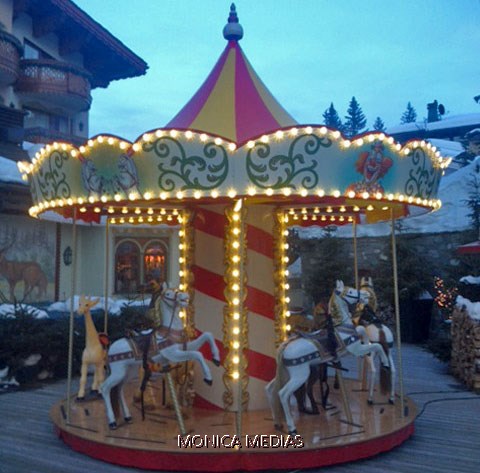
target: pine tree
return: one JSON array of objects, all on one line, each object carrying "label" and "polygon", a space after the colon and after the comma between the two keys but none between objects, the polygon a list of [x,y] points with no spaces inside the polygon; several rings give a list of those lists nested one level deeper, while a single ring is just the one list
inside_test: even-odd
[{"label": "pine tree", "polygon": [[417,118],[417,114],[415,108],[410,104],[412,103],[408,102],[407,107],[405,111],[401,117],[401,124],[409,123],[413,123],[416,122]]},{"label": "pine tree", "polygon": [[367,121],[365,116],[360,106],[355,97],[352,97],[345,118],[344,131],[345,135],[351,138],[352,137],[366,131],[365,127]]},{"label": "pine tree", "polygon": [[383,121],[380,117],[377,117],[373,125],[373,130],[383,132],[387,131],[386,130],[385,124]]},{"label": "pine tree", "polygon": [[324,122],[325,125],[331,128],[341,131],[343,130],[343,125],[341,120],[334,106],[333,102],[332,102],[329,108],[325,110],[323,114]]},{"label": "pine tree", "polygon": [[470,219],[471,224],[476,233],[476,235],[480,235],[480,165],[476,164],[474,169],[469,178],[466,184],[469,190],[468,195],[468,199],[462,201],[466,204],[470,211],[467,215]]},{"label": "pine tree", "polygon": [[322,302],[327,302],[334,288],[337,278],[347,282],[352,274],[352,267],[353,263],[350,259],[346,262],[344,249],[345,243],[344,239],[338,238],[336,234],[337,227],[333,226],[328,226],[323,229],[323,235],[318,243],[315,260],[316,268],[307,278],[304,282],[306,292],[309,294],[315,303]]}]

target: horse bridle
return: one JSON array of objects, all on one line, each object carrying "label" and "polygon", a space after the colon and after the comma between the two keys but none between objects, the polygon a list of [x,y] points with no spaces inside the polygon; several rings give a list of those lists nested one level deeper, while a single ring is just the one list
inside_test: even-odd
[{"label": "horse bridle", "polygon": [[[335,288],[335,293],[345,301],[345,296],[347,295],[348,291],[349,288],[346,287],[342,290],[344,291],[340,291],[336,289]],[[361,298],[360,294],[360,290],[357,290],[356,302],[352,302],[352,304],[354,303],[358,304],[359,303]]]}]

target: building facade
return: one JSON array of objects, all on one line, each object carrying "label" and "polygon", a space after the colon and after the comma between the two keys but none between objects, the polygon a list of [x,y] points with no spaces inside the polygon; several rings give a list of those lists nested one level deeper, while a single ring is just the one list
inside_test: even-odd
[{"label": "building facade", "polygon": [[[55,141],[81,145],[89,138],[89,111],[92,105],[91,90],[98,87],[107,88],[112,81],[140,76],[146,73],[148,64],[70,0],[0,0],[0,302],[57,300],[67,298],[71,292],[71,272],[73,255],[72,226],[53,216],[53,220],[38,220],[27,217],[31,201],[29,188],[21,179],[16,167],[16,161],[28,160],[45,144]],[[104,295],[105,265],[110,294],[136,294],[149,279],[172,280],[177,273],[171,260],[175,258],[177,242],[177,229],[128,227],[113,229],[106,234],[104,226],[88,224],[77,226],[77,290],[92,295]]]}]

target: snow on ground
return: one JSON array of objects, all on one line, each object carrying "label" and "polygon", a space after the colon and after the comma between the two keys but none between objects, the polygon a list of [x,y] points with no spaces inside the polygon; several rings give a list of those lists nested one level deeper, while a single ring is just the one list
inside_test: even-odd
[{"label": "snow on ground", "polygon": [[[137,306],[148,306],[152,297],[149,296],[142,300],[115,299],[110,297],[107,299],[109,315],[119,315],[123,307],[130,306],[130,307]],[[53,303],[47,309],[47,311],[52,311],[69,313],[71,305],[71,297],[66,300]],[[92,310],[103,310],[105,306],[105,297],[98,297],[99,301],[97,305],[92,308]],[[76,312],[78,309],[80,297],[79,295],[75,295],[73,300],[74,302],[74,311]]]},{"label": "snow on ground", "polygon": [[465,298],[461,296],[457,296],[456,302],[456,306],[459,308],[465,307],[470,317],[476,320],[480,320],[480,302],[472,302],[468,299]]},{"label": "snow on ground", "polygon": [[[414,217],[410,217],[402,220],[405,233],[438,233],[468,230],[471,226],[468,214],[469,210],[465,202],[468,198],[469,188],[465,185],[476,165],[480,163],[480,155],[468,165],[449,175],[442,178],[440,183],[438,197],[442,202],[442,206],[438,211]],[[390,235],[390,223],[379,223],[375,224],[357,224],[357,237],[376,236]],[[299,227],[298,232],[300,237],[305,239],[322,238],[323,230],[319,227]],[[339,237],[352,238],[352,227],[348,226],[338,227],[336,234]]]},{"label": "snow on ground", "polygon": [[300,257],[299,256],[288,268],[289,274],[289,278],[292,278],[301,277],[302,273],[302,261]]},{"label": "snow on ground", "polygon": [[41,319],[50,318],[47,312],[43,310],[38,309],[32,306],[24,304],[17,304],[17,307],[13,304],[0,304],[0,317],[13,318],[15,317],[15,309],[21,307],[21,309],[32,315],[37,319]]},{"label": "snow on ground", "polygon": [[476,277],[469,275],[461,278],[460,278],[459,282],[467,284],[475,285],[479,285],[480,283],[480,277]]}]

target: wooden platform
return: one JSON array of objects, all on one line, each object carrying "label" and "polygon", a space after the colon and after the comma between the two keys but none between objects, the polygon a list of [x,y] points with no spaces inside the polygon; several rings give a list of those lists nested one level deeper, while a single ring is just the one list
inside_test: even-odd
[{"label": "wooden platform", "polygon": [[[414,473],[470,473],[480,471],[480,430],[478,422],[480,418],[480,396],[465,390],[448,372],[448,366],[440,362],[419,346],[405,344],[403,348],[405,391],[418,407],[418,412],[415,422],[415,433],[402,445],[387,452],[361,461],[308,470],[308,473]],[[145,471],[103,462],[72,450],[55,435],[49,413],[53,405],[66,395],[66,380],[44,383],[36,389],[0,394],[0,473],[83,473],[90,472],[113,473],[131,473]],[[346,376],[356,376],[356,359],[345,357],[345,363],[351,370]],[[283,470],[298,473],[298,467],[287,469]],[[78,379],[74,379],[73,389],[78,389]]]},{"label": "wooden platform", "polygon": [[120,423],[118,430],[109,431],[102,399],[71,403],[70,425],[66,421],[66,400],[60,401],[51,409],[51,416],[58,434],[67,445],[80,452],[101,460],[116,464],[154,470],[197,471],[247,471],[292,468],[310,468],[357,460],[390,450],[404,442],[414,431],[413,423],[417,411],[413,401],[406,400],[408,416],[401,417],[399,402],[394,406],[382,401],[382,394],[376,393],[377,402],[372,406],[367,404],[367,395],[360,388],[360,383],[347,379],[346,384],[353,417],[353,423],[347,423],[338,392],[332,389],[329,407],[318,415],[297,414],[296,421],[300,438],[289,438],[286,432],[274,431],[270,410],[246,412],[242,418],[242,436],[236,436],[235,413],[194,408],[184,410],[187,435],[180,440],[180,434],[173,410],[162,407],[160,379],[149,389],[155,396],[155,408],[147,412],[145,421],[141,420],[140,405],[133,402],[133,389],[139,384],[134,381],[127,388],[127,398],[132,400],[133,423]]}]

